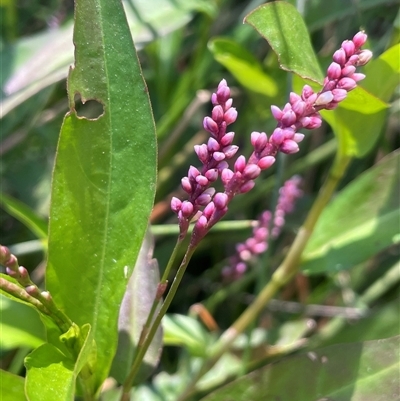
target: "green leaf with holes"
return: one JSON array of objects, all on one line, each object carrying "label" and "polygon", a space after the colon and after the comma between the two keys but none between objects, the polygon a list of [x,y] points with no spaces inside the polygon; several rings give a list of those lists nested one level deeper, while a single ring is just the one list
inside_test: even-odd
[{"label": "green leaf with holes", "polygon": [[[75,4],[75,65],[71,68],[68,80],[68,90],[70,111],[65,117],[60,134],[52,185],[49,234],[49,253],[46,277],[47,288],[52,294],[56,302],[78,326],[90,323],[97,351],[97,357],[91,386],[97,391],[107,376],[116,350],[119,308],[130,276],[133,270],[146,230],[154,198],[156,175],[156,148],[155,129],[147,91],[125,16],[119,0],[78,0]],[[90,101],[101,108],[103,112],[89,119],[77,116],[75,110],[77,97],[82,98],[82,103]]]}]

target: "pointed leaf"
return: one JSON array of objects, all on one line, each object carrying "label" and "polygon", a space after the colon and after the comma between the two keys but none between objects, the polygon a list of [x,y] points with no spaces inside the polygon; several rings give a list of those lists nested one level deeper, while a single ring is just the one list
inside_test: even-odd
[{"label": "pointed leaf", "polygon": [[25,358],[25,365],[27,370],[26,383],[26,394],[29,401],[35,401],[50,400],[54,399],[54,391],[57,390],[57,400],[63,401],[74,400],[76,379],[83,366],[88,360],[93,344],[89,326],[87,324],[82,330],[82,337],[83,346],[77,361],[75,362],[53,345],[48,343],[41,345]]},{"label": "pointed leaf", "polygon": [[[130,370],[142,330],[150,311],[157,292],[158,284],[160,280],[157,261],[153,258],[154,240],[149,231],[142,245],[135,267],[128,284],[127,290],[122,301],[118,323],[118,328],[119,334],[117,351],[112,365],[111,375],[121,383],[125,380]],[[162,346],[162,330],[160,326],[144,358],[143,363],[135,380],[135,383],[143,382],[152,372],[157,365],[161,356]]]},{"label": "pointed leaf", "polygon": [[271,47],[277,55],[281,68],[299,75],[317,82],[322,82],[323,76],[310,41],[307,28],[300,14],[292,4],[286,2],[280,1],[262,5],[246,16],[244,21],[252,26],[267,40]]},{"label": "pointed leaf", "polygon": [[400,212],[398,203],[400,188],[400,151],[392,153],[376,165],[365,172],[343,189],[329,205],[324,210],[307,245],[302,257],[302,270],[309,274],[325,272],[331,272],[349,268],[354,265],[366,260],[387,247],[399,241],[399,230]]},{"label": "pointed leaf", "polygon": [[[56,302],[74,322],[80,326],[90,322],[97,349],[97,363],[94,376],[95,388],[99,388],[108,373],[116,348],[119,307],[143,240],[154,198],[156,166],[156,146],[154,125],[149,100],[122,6],[119,0],[99,0],[81,1],[77,0],[76,4],[76,20],[74,37],[76,62],[68,80],[69,100],[71,111],[65,118],[60,136],[53,179],[49,234],[49,255],[46,279],[47,285]],[[91,120],[76,116],[74,98],[78,93],[84,102],[91,99],[103,106],[103,114]]]},{"label": "pointed leaf", "polygon": [[264,95],[270,97],[276,96],[278,89],[277,85],[273,79],[264,72],[260,63],[250,52],[238,43],[226,38],[215,38],[209,42],[209,48],[212,52],[216,60],[221,64],[226,67],[242,86],[250,90]]},{"label": "pointed leaf", "polygon": [[261,401],[294,400],[298,401],[323,400],[380,401],[397,399],[398,389],[398,346],[400,337],[374,341],[334,345],[304,354],[288,358],[282,361],[257,370],[225,386],[202,399],[202,401],[226,401],[231,399],[237,401]]}]

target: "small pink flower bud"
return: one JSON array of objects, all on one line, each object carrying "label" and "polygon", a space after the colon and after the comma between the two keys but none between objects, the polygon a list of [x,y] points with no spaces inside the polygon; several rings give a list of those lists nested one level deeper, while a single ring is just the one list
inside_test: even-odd
[{"label": "small pink flower bud", "polygon": [[347,91],[351,91],[353,89],[357,86],[356,81],[351,78],[347,77],[343,77],[337,84],[337,88],[339,89],[343,89]]},{"label": "small pink flower bud", "polygon": [[215,93],[213,93],[211,97],[211,102],[213,105],[217,105],[218,103],[217,94]]},{"label": "small pink flower bud", "polygon": [[203,144],[201,145],[195,145],[194,148],[195,152],[197,155],[200,161],[204,164],[206,164],[208,160],[209,156],[207,145]]},{"label": "small pink flower bud", "polygon": [[217,140],[211,137],[210,137],[207,144],[207,148],[210,153],[212,153],[220,150],[220,145]]},{"label": "small pink flower bud", "polygon": [[341,66],[345,66],[344,65],[346,62],[346,52],[343,50],[345,49],[340,48],[339,50],[335,51],[335,53],[333,55],[333,60]]},{"label": "small pink flower bud", "polygon": [[217,99],[220,104],[224,104],[229,98],[230,96],[230,90],[225,79],[224,79],[219,83],[216,94],[217,95]]},{"label": "small pink flower bud", "polygon": [[216,135],[217,134],[219,130],[218,125],[213,119],[209,117],[205,117],[203,121],[203,125],[204,129],[212,134]]},{"label": "small pink flower bud", "polygon": [[292,154],[297,152],[299,151],[299,147],[297,143],[295,141],[288,139],[284,141],[280,147],[280,150],[284,153],[288,154]]},{"label": "small pink flower bud", "polygon": [[305,135],[300,133],[296,133],[293,138],[293,139],[296,143],[300,143],[304,138]]},{"label": "small pink flower bud", "polygon": [[270,142],[278,146],[282,144],[282,143],[285,138],[284,131],[280,128],[275,128],[275,129],[270,137]]},{"label": "small pink flower bud", "polygon": [[331,91],[326,91],[328,92],[324,92],[319,95],[314,104],[317,106],[321,106],[325,105],[329,103],[333,100],[333,95]]},{"label": "small pink flower bud", "polygon": [[356,82],[360,81],[364,79],[365,79],[365,74],[359,73],[356,73],[352,74],[349,78],[353,79]]},{"label": "small pink flower bud", "polygon": [[209,182],[207,178],[206,177],[202,175],[198,175],[196,178],[196,182],[201,186],[207,186]]},{"label": "small pink flower bud", "polygon": [[282,124],[283,124],[288,127],[292,125],[296,122],[297,118],[297,117],[293,110],[288,110],[290,111],[285,112],[282,118]]},{"label": "small pink flower bud", "polygon": [[280,121],[283,116],[283,112],[280,109],[280,108],[274,105],[271,106],[271,111],[274,118],[278,121]]},{"label": "small pink flower bud", "polygon": [[320,127],[322,124],[322,119],[320,115],[318,114],[312,114],[314,115],[310,116],[310,121],[306,128],[312,130],[310,129],[315,129]]},{"label": "small pink flower bud", "polygon": [[225,109],[227,110],[231,107],[233,103],[233,99],[231,98],[229,98],[225,103]]},{"label": "small pink flower bud", "polygon": [[192,188],[191,183],[188,177],[183,177],[181,180],[181,185],[183,189],[186,193],[191,194],[192,192]]},{"label": "small pink flower bud", "polygon": [[205,173],[205,177],[210,181],[213,182],[217,180],[218,178],[218,171],[215,167],[215,169],[210,169]]},{"label": "small pink flower bud", "polygon": [[260,175],[261,171],[260,167],[257,166],[259,165],[254,164],[250,164],[246,166],[243,172],[243,177],[246,179],[254,179],[258,177]]},{"label": "small pink flower bud", "polygon": [[202,233],[204,236],[204,231],[207,227],[208,222],[207,218],[203,215],[201,216],[200,216],[198,220],[197,220],[195,224],[195,229],[199,232],[200,236]]},{"label": "small pink flower bud", "polygon": [[260,242],[256,244],[255,245],[253,248],[253,252],[256,254],[260,254],[264,253],[267,249],[268,245],[266,242]]},{"label": "small pink flower bud", "polygon": [[229,164],[224,160],[220,162],[219,162],[216,167],[221,174],[223,170],[228,168],[229,166]]},{"label": "small pink flower bud", "polygon": [[226,156],[225,155],[223,152],[214,152],[213,155],[214,161],[215,159],[218,163],[219,162],[225,159]]},{"label": "small pink flower bud", "polygon": [[220,140],[220,144],[223,146],[226,146],[231,145],[232,142],[234,138],[234,132],[228,132],[230,133],[226,133]]},{"label": "small pink flower bud", "polygon": [[35,297],[36,298],[39,294],[40,292],[37,286],[33,285],[29,285],[31,286],[27,286],[25,289],[26,292],[33,297]]},{"label": "small pink flower bud", "polygon": [[347,57],[351,57],[354,53],[355,51],[355,47],[354,43],[350,40],[344,40],[346,41],[342,42],[341,48],[345,51]]},{"label": "small pink flower bud", "polygon": [[338,63],[334,62],[332,62],[328,68],[327,70],[327,74],[328,78],[332,80],[340,78],[342,73],[342,69],[340,65]]},{"label": "small pink flower bud", "polygon": [[357,65],[358,61],[358,54],[355,54],[351,56],[348,60],[346,64],[347,65]]},{"label": "small pink flower bud", "polygon": [[230,181],[234,175],[234,172],[231,170],[227,168],[225,168],[224,170],[223,168],[221,175],[221,179],[224,185],[227,185]]},{"label": "small pink flower bud", "polygon": [[218,105],[216,107],[215,105],[212,111],[212,119],[218,124],[220,124],[222,121],[224,116],[224,112],[222,106]]},{"label": "small pink flower bud", "polygon": [[362,66],[368,63],[371,59],[373,55],[373,54],[370,50],[364,49],[366,50],[361,50],[358,55],[358,60],[355,65],[358,66]]},{"label": "small pink flower bud", "polygon": [[251,134],[251,143],[254,148],[256,143],[256,142],[259,137],[262,134],[259,132],[253,131]]},{"label": "small pink flower bud", "polygon": [[236,109],[231,107],[225,112],[224,116],[224,120],[227,124],[227,125],[231,124],[236,121],[238,113],[237,113]]},{"label": "small pink flower bud", "polygon": [[256,152],[262,152],[267,144],[268,142],[268,138],[264,131],[257,137],[257,138],[253,145]]},{"label": "small pink flower bud", "polygon": [[232,145],[225,147],[222,149],[224,154],[225,154],[226,159],[229,159],[233,157],[237,152],[239,148],[239,147],[235,145]]},{"label": "small pink flower bud", "polygon": [[255,186],[255,182],[253,181],[248,181],[240,187],[239,192],[243,194],[248,192]]},{"label": "small pink flower bud", "polygon": [[189,201],[184,201],[183,203],[182,201],[181,209],[180,211],[183,217],[187,218],[191,216],[194,210],[194,205]]},{"label": "small pink flower bud", "polygon": [[234,165],[234,171],[237,172],[241,172],[241,174],[244,170],[246,165],[246,160],[244,156],[242,155],[240,156],[239,156]]},{"label": "small pink flower bud", "polygon": [[200,171],[195,167],[194,166],[190,166],[188,172],[188,177],[191,179],[195,179],[196,176],[200,175]]},{"label": "small pink flower bud", "polygon": [[267,169],[273,165],[275,161],[275,157],[271,156],[265,156],[260,159],[257,164],[260,169],[263,170]]},{"label": "small pink flower bud", "polygon": [[305,102],[301,100],[299,100],[292,104],[292,108],[294,112],[295,112],[297,116],[301,116],[305,113],[307,106]]},{"label": "small pink flower bud", "polygon": [[178,213],[181,209],[182,202],[181,201],[181,200],[175,197],[172,197],[171,202],[171,209],[174,213]]},{"label": "small pink flower bud", "polygon": [[215,192],[215,189],[213,188],[207,188],[196,200],[196,204],[201,206],[205,206],[208,205],[212,198]]},{"label": "small pink flower bud", "polygon": [[362,31],[359,31],[353,38],[353,42],[357,49],[358,48],[359,48],[365,44],[367,39],[367,35]]},{"label": "small pink flower bud", "polygon": [[352,65],[348,65],[342,69],[342,75],[343,77],[350,76],[356,71],[356,67]]},{"label": "small pink flower bud", "polygon": [[202,216],[203,215],[204,216],[209,220],[212,215],[213,214],[215,210],[215,206],[214,202],[211,202],[204,208]]},{"label": "small pink flower bud", "polygon": [[227,206],[228,202],[228,196],[224,193],[218,192],[214,197],[213,201],[217,209],[223,209]]},{"label": "small pink flower bud", "polygon": [[291,105],[292,105],[302,100],[301,96],[300,96],[294,92],[290,92],[289,97],[289,101]]},{"label": "small pink flower bud", "polygon": [[347,96],[347,90],[343,89],[334,89],[332,92],[334,96],[333,102],[340,102],[344,100]]},{"label": "small pink flower bud", "polygon": [[302,92],[302,98],[305,100],[307,100],[310,96],[314,94],[314,92],[310,86],[308,85],[304,85]]}]

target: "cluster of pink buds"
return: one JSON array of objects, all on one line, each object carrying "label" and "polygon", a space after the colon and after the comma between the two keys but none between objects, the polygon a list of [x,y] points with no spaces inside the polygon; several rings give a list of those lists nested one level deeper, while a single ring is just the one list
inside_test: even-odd
[{"label": "cluster of pink buds", "polygon": [[225,267],[222,272],[225,279],[233,280],[241,277],[246,270],[248,263],[259,255],[265,252],[268,248],[269,233],[272,216],[274,220],[273,221],[271,233],[271,238],[276,239],[279,235],[285,223],[285,214],[293,212],[296,200],[304,194],[300,188],[301,180],[300,176],[295,176],[286,181],[279,191],[279,196],[274,215],[268,210],[264,211],[260,216],[253,230],[252,236],[243,243],[236,244],[236,254],[230,260],[230,265]]},{"label": "cluster of pink buds", "polygon": [[[356,67],[364,65],[371,59],[372,53],[368,50],[361,50],[361,46],[366,42],[367,36],[364,32],[359,32],[352,39],[343,42],[341,48],[334,53],[333,60],[327,71],[323,88],[316,94],[309,85],[305,85],[300,96],[294,93],[290,94],[289,101],[282,110],[275,106],[270,107],[278,125],[268,139],[266,132],[251,132],[251,143],[254,149],[248,160],[241,154],[234,163],[233,171],[226,162],[235,155],[238,148],[232,144],[234,132],[226,132],[226,127],[237,119],[237,112],[232,106],[230,91],[225,80],[221,81],[216,92],[211,97],[213,106],[212,115],[204,119],[203,127],[212,135],[207,144],[195,146],[195,150],[203,166],[201,170],[190,167],[188,175],[182,179],[182,187],[189,196],[185,202],[173,197],[170,208],[178,215],[181,239],[186,235],[190,222],[194,217],[198,217],[192,234],[191,245],[196,245],[216,222],[226,214],[228,205],[235,195],[248,192],[254,187],[256,178],[260,175],[261,171],[269,168],[275,161],[275,157],[278,152],[290,154],[299,151],[299,144],[305,136],[297,131],[302,128],[314,129],[320,126],[322,122],[319,109],[333,109],[346,97],[348,92],[356,87],[358,81],[364,78],[363,74],[355,73]],[[220,177],[225,191],[216,193],[215,189],[210,186]]]}]

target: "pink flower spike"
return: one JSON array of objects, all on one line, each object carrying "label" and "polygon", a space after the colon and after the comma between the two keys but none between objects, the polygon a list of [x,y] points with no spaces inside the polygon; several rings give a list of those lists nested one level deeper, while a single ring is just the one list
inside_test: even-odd
[{"label": "pink flower spike", "polygon": [[327,75],[329,78],[330,79],[338,79],[340,78],[342,74],[342,70],[341,66],[337,63],[336,62],[332,62],[328,68],[327,71]]},{"label": "pink flower spike", "polygon": [[363,31],[359,31],[353,38],[353,42],[357,49],[358,48],[359,48],[365,44],[367,39],[367,35]]},{"label": "pink flower spike", "polygon": [[227,125],[231,124],[236,121],[238,113],[237,113],[236,109],[231,107],[225,112],[224,117],[224,121],[225,121]]},{"label": "pink flower spike", "polygon": [[371,59],[373,55],[373,54],[370,50],[364,49],[366,50],[361,50],[358,55],[358,60],[355,65],[358,66],[362,66],[368,63]]},{"label": "pink flower spike", "polygon": [[241,194],[249,192],[255,185],[255,182],[253,181],[247,181],[246,183],[241,186],[239,191],[240,191]]},{"label": "pink flower spike", "polygon": [[281,120],[283,116],[283,112],[277,106],[273,105],[271,107],[271,111],[274,118],[275,119],[278,121],[280,121]]},{"label": "pink flower spike", "polygon": [[173,212],[178,213],[181,209],[182,201],[175,197],[172,197],[171,202],[171,209]]},{"label": "pink flower spike", "polygon": [[333,100],[333,95],[331,91],[326,91],[328,92],[324,92],[319,95],[314,104],[316,106],[321,106],[325,105],[329,103]]},{"label": "pink flower spike", "polygon": [[341,66],[345,66],[344,65],[346,62],[346,54],[344,50],[345,49],[340,48],[339,50],[335,51],[335,53],[333,55],[333,60]]},{"label": "pink flower spike", "polygon": [[260,159],[257,164],[260,169],[263,170],[267,169],[273,165],[276,159],[272,156],[265,156]]},{"label": "pink flower spike", "polygon": [[284,141],[280,147],[280,150],[284,153],[288,154],[292,154],[297,152],[299,151],[299,147],[297,143],[295,141],[288,139]]},{"label": "pink flower spike", "polygon": [[243,172],[246,166],[246,160],[244,156],[242,155],[240,156],[239,156],[234,165],[234,171],[237,172]]},{"label": "pink flower spike", "polygon": [[347,96],[347,91],[344,89],[334,89],[332,92],[334,96],[333,102],[340,102],[344,100]]},{"label": "pink flower spike", "polygon": [[228,202],[228,196],[224,193],[223,193],[220,192],[215,194],[213,201],[217,209],[223,209],[227,206]]}]

